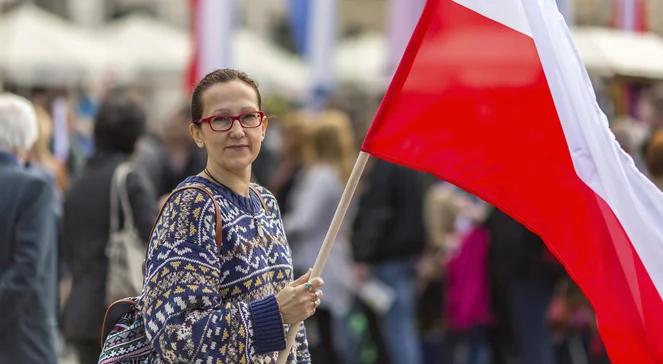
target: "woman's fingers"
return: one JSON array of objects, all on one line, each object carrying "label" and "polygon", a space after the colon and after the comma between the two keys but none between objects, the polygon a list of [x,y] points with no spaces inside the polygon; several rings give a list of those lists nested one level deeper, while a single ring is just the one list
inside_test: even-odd
[{"label": "woman's fingers", "polygon": [[299,286],[299,288],[301,288],[305,290],[313,292],[317,290],[318,290],[324,286],[324,282],[322,278],[318,277],[309,280]]},{"label": "woman's fingers", "polygon": [[306,273],[299,277],[291,283],[291,286],[295,287],[306,284],[309,280],[311,272],[311,269],[309,269]]}]

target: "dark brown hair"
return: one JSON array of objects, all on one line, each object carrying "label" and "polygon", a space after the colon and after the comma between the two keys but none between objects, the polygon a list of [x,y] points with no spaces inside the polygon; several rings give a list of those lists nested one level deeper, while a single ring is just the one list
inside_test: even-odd
[{"label": "dark brown hair", "polygon": [[218,69],[207,74],[198,83],[193,91],[191,103],[191,109],[192,123],[202,118],[203,109],[202,100],[202,93],[215,84],[227,82],[234,80],[240,80],[253,88],[256,92],[259,108],[261,108],[261,96],[257,82],[250,77],[246,73],[233,69]]},{"label": "dark brown hair", "polygon": [[126,95],[113,95],[103,101],[96,114],[93,133],[95,142],[98,149],[110,151],[120,151],[126,153],[132,153],[139,138],[145,133],[146,127],[146,115],[143,109],[137,101]]}]

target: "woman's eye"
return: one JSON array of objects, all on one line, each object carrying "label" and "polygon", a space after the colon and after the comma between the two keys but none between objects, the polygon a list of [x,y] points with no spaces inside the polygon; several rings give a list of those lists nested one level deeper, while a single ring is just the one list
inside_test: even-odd
[{"label": "woman's eye", "polygon": [[231,123],[231,118],[227,117],[215,117],[213,121],[217,124],[222,125],[226,125],[230,123]]}]

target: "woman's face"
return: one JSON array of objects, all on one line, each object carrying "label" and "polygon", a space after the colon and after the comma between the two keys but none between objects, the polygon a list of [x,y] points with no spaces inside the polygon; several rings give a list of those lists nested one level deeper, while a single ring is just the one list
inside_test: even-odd
[{"label": "woman's face", "polygon": [[[213,131],[208,123],[204,123],[198,126],[191,125],[191,133],[197,145],[206,147],[208,157],[208,161],[223,171],[227,171],[237,174],[250,172],[252,163],[257,157],[264,137],[268,122],[265,116],[261,126],[254,128],[243,128],[238,121],[234,122],[230,130],[223,132]],[[226,82],[214,84],[202,93],[201,98],[203,109],[203,118],[214,115],[227,116],[235,116],[248,112],[260,111],[256,92],[252,87],[240,80],[234,80]]]}]

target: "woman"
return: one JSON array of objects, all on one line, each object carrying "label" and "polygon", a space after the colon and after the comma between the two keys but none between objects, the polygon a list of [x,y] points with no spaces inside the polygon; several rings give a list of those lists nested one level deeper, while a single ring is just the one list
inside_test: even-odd
[{"label": "woman", "polygon": [[308,124],[304,113],[298,111],[286,114],[283,118],[279,120],[279,129],[282,140],[281,154],[279,162],[272,176],[270,183],[270,188],[277,198],[282,214],[286,215],[291,204],[289,203],[294,182],[297,178],[303,166],[303,158],[306,153],[305,148],[307,138],[306,133]]},{"label": "woman", "polygon": [[[307,150],[300,158],[305,161],[303,170],[294,184],[289,212],[284,217],[285,226],[293,247],[293,262],[296,270],[303,270],[314,264],[319,249],[328,229],[353,165],[353,159],[356,155],[353,144],[353,134],[349,120],[345,114],[335,111],[326,111],[310,119],[309,132],[305,137]],[[358,338],[353,337],[349,324],[349,316],[353,300],[354,289],[349,241],[349,226],[343,225],[336,238],[336,242],[327,263],[335,269],[325,271],[326,290],[329,298],[322,304],[326,314],[317,318],[322,337],[330,336],[324,328],[331,326],[331,341],[334,352],[341,363],[358,363]],[[331,317],[330,325],[325,325],[327,317]],[[348,216],[346,221],[352,222],[352,216]]]},{"label": "woman", "polygon": [[[125,96],[113,96],[103,102],[95,118],[94,134],[96,149],[79,176],[74,180],[65,198],[63,229],[63,254],[72,275],[72,285],[71,294],[64,311],[64,335],[77,353],[80,363],[92,363],[97,361],[101,349],[99,345],[101,327],[106,301],[106,287],[108,267],[106,248],[109,240],[111,180],[117,167],[130,159],[136,148],[136,144],[145,131],[146,115],[136,102]],[[140,174],[133,171],[127,175],[126,185],[135,225],[142,239],[147,243],[156,213],[156,198],[147,181]]]},{"label": "woman", "polygon": [[[195,88],[192,98],[192,123],[189,128],[196,146],[206,149],[208,158],[204,171],[183,181],[181,185],[202,184],[212,191],[221,208],[223,225],[221,246],[217,248],[214,238],[214,205],[205,194],[193,189],[180,191],[169,198],[157,223],[151,240],[146,267],[146,278],[142,306],[147,336],[156,355],[156,362],[172,362],[274,363],[279,351],[285,347],[284,325],[297,324],[313,314],[320,303],[322,282],[321,278],[309,279],[308,273],[293,282],[290,253],[276,200],[270,192],[260,186],[250,183],[252,165],[258,154],[269,122],[261,110],[261,98],[256,83],[244,73],[224,68],[206,75]],[[300,325],[296,343],[288,358],[289,363],[306,363],[310,361],[304,329]]]}]

